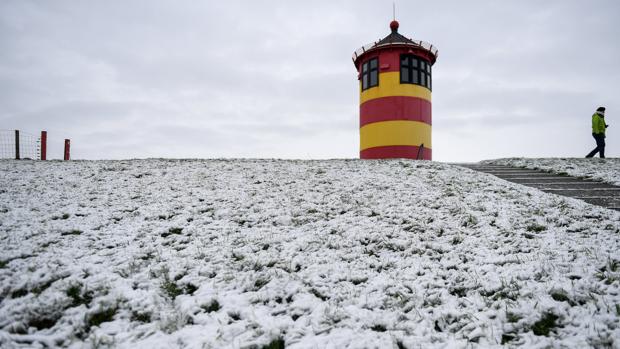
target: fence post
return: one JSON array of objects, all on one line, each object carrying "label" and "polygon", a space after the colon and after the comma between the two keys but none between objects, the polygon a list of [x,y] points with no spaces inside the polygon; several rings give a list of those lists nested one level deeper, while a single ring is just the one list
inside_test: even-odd
[{"label": "fence post", "polygon": [[16,160],[20,160],[20,146],[19,141],[20,139],[19,134],[19,130],[15,130],[15,158]]},{"label": "fence post", "polygon": [[64,160],[66,161],[70,160],[70,141],[69,139],[65,139],[64,148]]},{"label": "fence post", "polygon": [[47,146],[46,148],[47,140],[47,131],[41,131],[41,135],[40,139],[41,145],[41,154],[40,159],[42,160],[46,160],[46,152]]}]

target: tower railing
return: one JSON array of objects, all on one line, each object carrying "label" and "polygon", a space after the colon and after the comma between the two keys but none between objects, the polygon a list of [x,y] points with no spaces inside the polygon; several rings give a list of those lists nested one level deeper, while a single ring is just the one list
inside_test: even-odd
[{"label": "tower railing", "polygon": [[392,46],[409,46],[417,48],[421,48],[426,50],[430,52],[436,57],[438,57],[438,49],[431,44],[425,41],[409,39],[413,42],[412,43],[394,42],[395,43],[387,42],[389,43],[378,44],[380,41],[376,41],[363,46],[355,51],[352,57],[353,62],[361,55],[371,49],[387,47]]}]

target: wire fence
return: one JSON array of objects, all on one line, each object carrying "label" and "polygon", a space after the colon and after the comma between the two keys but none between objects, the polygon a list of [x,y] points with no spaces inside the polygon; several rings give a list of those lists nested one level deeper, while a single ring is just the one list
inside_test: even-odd
[{"label": "wire fence", "polygon": [[[39,136],[21,131],[18,132],[18,137],[16,137],[16,130],[0,130],[0,159],[33,159],[38,160],[41,156],[41,140]],[[18,146],[15,145],[17,141]]]}]

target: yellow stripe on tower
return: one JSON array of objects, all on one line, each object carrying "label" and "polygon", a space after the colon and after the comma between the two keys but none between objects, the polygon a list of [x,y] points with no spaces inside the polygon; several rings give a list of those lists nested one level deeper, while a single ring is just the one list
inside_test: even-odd
[{"label": "yellow stripe on tower", "polygon": [[419,85],[400,83],[400,72],[387,72],[379,74],[379,83],[377,87],[370,88],[361,92],[360,99],[360,104],[373,99],[392,96],[405,96],[421,98],[431,102],[431,91],[428,89]]},{"label": "yellow stripe on tower", "polygon": [[376,147],[398,145],[404,145],[419,146],[423,143],[425,148],[432,148],[431,139],[431,126],[422,122],[402,120],[378,122],[365,125],[360,128],[360,150]]}]

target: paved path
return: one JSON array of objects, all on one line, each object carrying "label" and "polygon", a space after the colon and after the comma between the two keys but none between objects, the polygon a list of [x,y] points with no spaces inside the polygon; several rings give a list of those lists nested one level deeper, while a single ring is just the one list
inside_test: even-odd
[{"label": "paved path", "polygon": [[546,192],[576,198],[592,204],[620,211],[620,187],[605,183],[548,173],[542,171],[496,165],[470,164],[454,164],[474,170],[491,174],[508,181],[536,188]]}]

